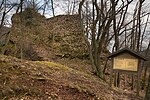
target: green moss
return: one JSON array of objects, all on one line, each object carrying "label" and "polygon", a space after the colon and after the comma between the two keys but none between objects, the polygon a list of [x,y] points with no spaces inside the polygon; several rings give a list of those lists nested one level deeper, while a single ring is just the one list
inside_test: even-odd
[{"label": "green moss", "polygon": [[66,66],[59,64],[53,63],[55,62],[42,61],[36,61],[36,64],[42,64],[43,67],[47,66],[48,67],[52,67],[64,70],[72,70],[72,69]]}]

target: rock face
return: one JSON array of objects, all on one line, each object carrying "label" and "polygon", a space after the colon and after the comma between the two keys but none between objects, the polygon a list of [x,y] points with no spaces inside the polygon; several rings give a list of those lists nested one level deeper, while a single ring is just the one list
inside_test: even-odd
[{"label": "rock face", "polygon": [[87,50],[86,45],[82,37],[82,31],[80,23],[79,16],[77,15],[62,15],[47,19],[43,16],[36,12],[36,10],[29,8],[27,8],[24,12],[13,15],[12,20],[12,27],[10,33],[9,40],[13,41],[11,42],[13,43],[8,43],[5,52],[5,54],[15,56],[19,58],[21,54],[21,50],[24,59],[37,60],[47,60],[54,59],[57,57],[82,57],[86,54]]},{"label": "rock face", "polygon": [[5,26],[3,26],[0,30],[0,38],[5,34],[9,32],[10,28]]},{"label": "rock face", "polygon": [[80,23],[80,20],[78,15],[68,15],[64,16],[59,16],[52,18],[48,19],[46,24],[48,25],[46,26],[52,27],[49,30],[51,34],[49,36],[49,40],[52,40],[50,41],[52,48],[53,48],[59,52],[60,53],[61,53],[73,56],[80,56],[84,54],[85,52],[86,54],[86,44],[85,44],[83,39],[82,36],[82,31]]}]

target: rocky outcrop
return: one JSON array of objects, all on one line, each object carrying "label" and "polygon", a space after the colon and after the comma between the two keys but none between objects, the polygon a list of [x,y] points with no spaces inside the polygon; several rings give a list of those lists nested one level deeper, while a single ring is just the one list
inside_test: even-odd
[{"label": "rocky outcrop", "polygon": [[53,48],[59,52],[60,54],[64,54],[74,56],[82,56],[85,52],[86,54],[86,44],[85,44],[83,39],[82,36],[82,31],[80,23],[80,20],[78,15],[61,15],[63,16],[58,16],[53,18],[47,19],[47,26],[52,27],[48,30],[52,33],[49,36],[50,43],[52,47]]},{"label": "rocky outcrop", "polygon": [[12,20],[12,27],[10,33],[10,37],[9,39],[14,43],[9,43],[6,50],[5,49],[5,54],[15,56],[19,58],[21,54],[21,50],[22,52],[23,58],[33,60],[48,60],[55,59],[58,57],[80,57],[80,58],[86,55],[87,50],[86,45],[82,37],[82,31],[80,23],[79,16],[77,15],[62,15],[47,19],[43,16],[39,14],[36,10],[29,8],[26,9],[26,10],[21,13],[20,13],[13,15]]}]

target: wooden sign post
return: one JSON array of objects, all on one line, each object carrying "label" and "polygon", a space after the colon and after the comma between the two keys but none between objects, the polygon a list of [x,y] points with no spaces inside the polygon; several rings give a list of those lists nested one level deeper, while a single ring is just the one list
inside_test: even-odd
[{"label": "wooden sign post", "polygon": [[132,73],[137,74],[137,96],[139,96],[140,86],[140,78],[141,68],[140,64],[141,60],[147,61],[145,60],[148,60],[141,55],[127,48],[123,48],[125,49],[122,49],[118,51],[113,53],[109,56],[108,57],[108,58],[112,58],[112,66],[111,71],[110,82],[110,86],[112,86],[112,76],[113,72],[121,72]]}]

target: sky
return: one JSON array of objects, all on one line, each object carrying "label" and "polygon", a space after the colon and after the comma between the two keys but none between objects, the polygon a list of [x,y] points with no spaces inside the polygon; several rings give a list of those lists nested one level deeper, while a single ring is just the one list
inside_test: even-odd
[{"label": "sky", "polygon": [[[54,2],[54,7],[55,15],[57,16],[58,15],[62,15],[67,13],[67,9],[72,9],[73,6],[72,3],[74,0],[53,0]],[[47,9],[44,15],[48,18],[53,17],[53,14],[51,8],[51,4],[50,2],[47,6]],[[11,18],[14,13],[15,13],[16,9],[17,8],[15,8],[11,10],[7,16],[9,20],[8,22],[11,24]],[[42,5],[44,4],[44,0],[35,0],[38,5],[38,9],[40,6],[41,8],[45,6]],[[13,3],[19,3],[20,0],[6,0],[8,4],[9,2],[10,4]],[[25,6],[26,8],[28,4],[29,6],[29,3],[25,3],[24,7]],[[76,12],[77,14],[77,11],[78,5],[75,6]],[[43,13],[42,10],[40,10],[38,11],[42,14]],[[33,1],[31,0],[24,0],[27,1]],[[0,0],[1,3],[3,1],[1,0]]]},{"label": "sky", "polygon": [[[53,0],[54,2],[55,15],[59,15],[66,14],[68,9],[71,9],[73,7],[72,2],[75,0]],[[51,4],[50,4],[46,7],[50,9],[47,9],[45,16],[48,18],[52,17],[53,16],[51,8]],[[145,6],[144,10],[149,11],[150,11],[150,0],[145,0],[144,6],[145,4],[146,8]],[[131,13],[134,9],[135,7],[135,5],[138,0],[133,0],[134,2],[129,6],[130,10]],[[44,2],[44,0],[35,0],[36,2],[37,4],[38,2],[38,6],[42,6]],[[7,0],[7,2],[13,3],[17,3],[21,0]],[[15,12],[15,10],[12,10],[9,14],[11,17]],[[78,6],[79,5],[75,6],[76,11],[77,13]],[[24,0],[27,1],[33,1],[31,0]],[[121,5],[121,0],[119,2]],[[0,0],[1,3],[3,1],[1,0]],[[80,0],[76,0],[74,1],[78,1]],[[25,7],[27,5],[26,3]],[[101,0],[97,0],[99,1]]]}]

